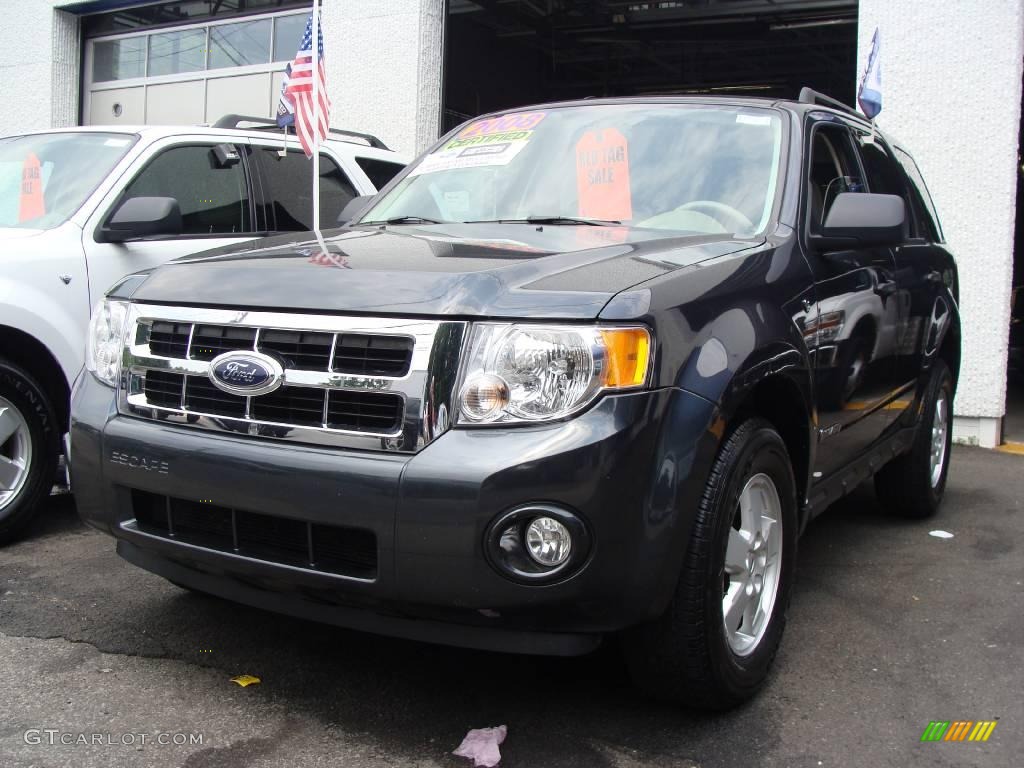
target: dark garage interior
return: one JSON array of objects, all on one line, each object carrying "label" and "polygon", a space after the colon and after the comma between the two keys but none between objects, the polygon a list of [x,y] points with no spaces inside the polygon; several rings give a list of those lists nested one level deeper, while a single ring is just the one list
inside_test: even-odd
[{"label": "dark garage interior", "polygon": [[[1006,409],[1003,425],[1003,441],[1024,444],[1024,111],[1022,111],[1018,143],[1016,212],[1009,340]],[[1022,83],[1022,104],[1024,104],[1024,83]]]},{"label": "dark garage interior", "polygon": [[656,94],[737,94],[768,97],[796,97],[802,86],[809,86],[849,103],[853,102],[856,73],[857,0],[676,0],[657,2],[602,0],[449,0],[444,77],[445,130],[480,113],[546,101],[592,97]]}]

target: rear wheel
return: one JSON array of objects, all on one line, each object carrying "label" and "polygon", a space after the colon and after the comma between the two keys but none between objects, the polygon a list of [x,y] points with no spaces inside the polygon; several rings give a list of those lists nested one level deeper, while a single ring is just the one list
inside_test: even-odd
[{"label": "rear wheel", "polygon": [[41,387],[21,368],[0,359],[0,544],[8,543],[22,534],[41,503],[51,490],[56,470],[59,448],[59,437],[54,408]]},{"label": "rear wheel", "polygon": [[658,620],[633,630],[626,638],[627,661],[636,684],[652,695],[690,706],[718,709],[732,707],[753,696],[764,683],[782,637],[795,564],[797,517],[795,482],[784,442],[768,421],[753,418],[740,425],[725,442],[715,462],[697,512],[679,583],[666,613]]},{"label": "rear wheel", "polygon": [[875,476],[876,493],[881,503],[892,513],[911,518],[924,518],[935,514],[941,502],[947,480],[952,440],[952,417],[953,381],[949,368],[942,359],[934,361],[922,403],[922,416],[910,451],[890,461]]}]

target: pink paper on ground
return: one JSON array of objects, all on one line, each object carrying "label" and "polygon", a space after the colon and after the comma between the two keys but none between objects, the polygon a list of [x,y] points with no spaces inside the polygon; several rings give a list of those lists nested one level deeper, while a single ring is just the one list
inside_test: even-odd
[{"label": "pink paper on ground", "polygon": [[453,754],[472,759],[476,768],[492,768],[500,762],[501,756],[498,746],[505,740],[507,733],[507,726],[502,725],[497,727],[470,730],[460,745]]}]

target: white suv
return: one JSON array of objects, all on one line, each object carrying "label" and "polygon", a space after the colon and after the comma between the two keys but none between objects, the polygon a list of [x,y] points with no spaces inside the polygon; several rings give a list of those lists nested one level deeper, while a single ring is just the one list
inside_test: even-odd
[{"label": "white suv", "polygon": [[[53,482],[63,433],[68,429],[70,387],[81,369],[91,307],[123,276],[195,252],[278,233],[310,230],[312,217],[311,166],[294,136],[286,136],[269,121],[229,115],[210,127],[99,127],[66,129],[0,138],[0,544],[18,535]],[[408,162],[371,135],[333,130],[321,150],[321,226],[332,226],[352,199],[373,194]]]}]

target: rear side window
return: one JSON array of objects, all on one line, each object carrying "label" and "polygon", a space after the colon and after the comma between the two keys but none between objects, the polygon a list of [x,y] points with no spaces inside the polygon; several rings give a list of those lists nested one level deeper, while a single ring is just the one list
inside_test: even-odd
[{"label": "rear side window", "polygon": [[916,206],[920,208],[920,217],[926,229],[930,230],[931,238],[938,242],[944,242],[944,234],[932,199],[919,168],[913,158],[905,151],[897,147],[895,151],[896,157],[902,166],[910,182],[910,190]]},{"label": "rear side window", "polygon": [[238,163],[225,167],[218,165],[211,145],[187,145],[166,149],[154,158],[127,187],[123,199],[138,197],[172,197],[177,200],[182,214],[184,236],[251,233],[249,194],[242,163]]},{"label": "rear side window", "polygon": [[375,188],[379,190],[385,186],[392,178],[404,168],[402,164],[364,157],[355,157],[356,162],[371,181]]},{"label": "rear side window", "polygon": [[[300,151],[289,151],[283,158],[276,148],[263,147],[256,150],[262,172],[261,176],[265,201],[265,212],[268,230],[277,232],[298,231],[308,231],[312,229],[312,161]],[[348,177],[332,158],[325,154],[320,154],[320,210],[321,226],[326,227],[336,226],[337,217],[348,202],[359,194]]]}]

